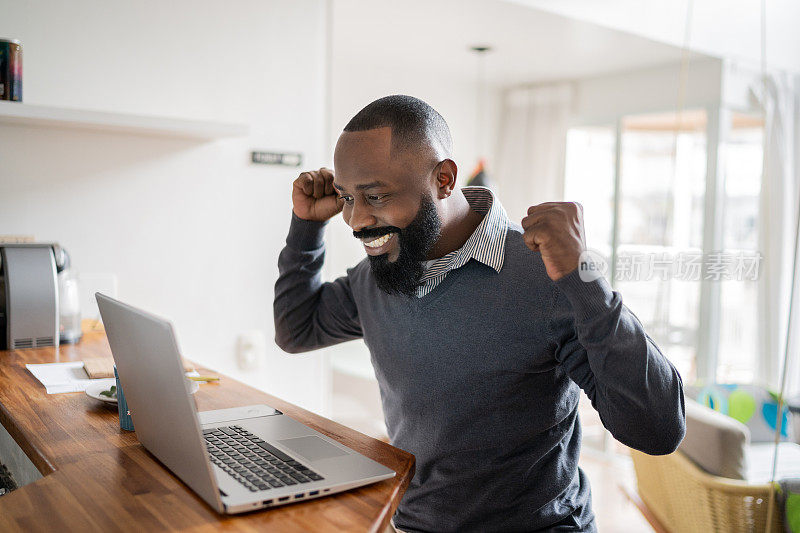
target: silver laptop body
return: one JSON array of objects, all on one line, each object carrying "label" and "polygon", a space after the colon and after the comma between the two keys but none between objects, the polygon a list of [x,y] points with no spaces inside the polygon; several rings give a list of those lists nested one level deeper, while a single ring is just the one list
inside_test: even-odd
[{"label": "silver laptop body", "polygon": [[[96,297],[126,400],[130,409],[137,437],[144,447],[218,512],[232,514],[328,495],[394,477],[393,471],[266,405],[255,405],[197,413],[195,403],[186,388],[184,372],[174,331],[170,322],[96,292]],[[256,468],[256,458],[281,474],[284,482],[276,475],[265,474],[266,478],[275,478],[273,487],[223,451],[233,442],[248,441],[254,471],[266,472],[267,466]],[[252,490],[256,481],[244,479],[244,473],[232,469],[237,466],[269,488]]]}]

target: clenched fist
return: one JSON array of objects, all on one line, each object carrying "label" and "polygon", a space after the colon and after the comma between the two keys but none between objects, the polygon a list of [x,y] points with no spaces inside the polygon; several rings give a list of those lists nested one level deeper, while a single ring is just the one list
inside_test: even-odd
[{"label": "clenched fist", "polygon": [[580,204],[571,202],[546,202],[529,208],[527,216],[521,220],[524,231],[524,241],[531,250],[540,252],[549,277],[555,281],[570,273],[578,267],[581,253],[586,249],[583,221],[583,209]]},{"label": "clenched fist", "polygon": [[317,171],[304,172],[293,182],[292,199],[294,212],[299,218],[312,221],[324,222],[341,212],[344,202],[340,200],[333,185],[334,175],[330,169],[321,168]]}]

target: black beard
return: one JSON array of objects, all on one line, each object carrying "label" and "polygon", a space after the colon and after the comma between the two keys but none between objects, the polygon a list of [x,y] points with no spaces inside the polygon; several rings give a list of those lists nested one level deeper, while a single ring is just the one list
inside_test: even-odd
[{"label": "black beard", "polygon": [[376,280],[378,288],[390,295],[403,295],[409,297],[415,295],[416,290],[422,283],[422,277],[425,271],[423,265],[429,252],[440,237],[442,225],[434,204],[429,196],[423,196],[419,210],[413,221],[404,229],[390,228],[377,228],[370,230],[371,236],[379,237],[391,232],[398,233],[400,250],[397,260],[393,262],[388,261],[388,253],[377,256],[368,256],[372,272]]}]

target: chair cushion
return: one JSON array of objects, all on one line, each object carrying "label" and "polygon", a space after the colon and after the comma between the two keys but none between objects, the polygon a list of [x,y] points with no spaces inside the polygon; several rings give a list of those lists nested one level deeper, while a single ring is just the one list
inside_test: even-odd
[{"label": "chair cushion", "polygon": [[[758,385],[748,384],[723,384],[715,383],[709,384],[697,383],[693,385],[685,387],[685,395],[704,405],[722,413],[743,423],[749,428],[752,442],[774,442],[774,437],[778,420],[778,413],[777,395],[765,388]],[[781,440],[791,440],[791,421],[789,415],[789,409],[784,405],[782,412],[781,433]]]},{"label": "chair cushion", "polygon": [[745,450],[749,442],[749,430],[744,424],[725,415],[687,398],[685,403],[686,413],[686,433],[679,449],[705,471],[713,475],[735,479],[745,479],[746,471],[746,461]]},{"label": "chair cushion", "polygon": [[[756,484],[769,483],[771,479],[774,448],[774,443],[754,443],[746,447],[746,466],[745,478],[749,483]],[[789,478],[800,478],[800,445],[789,442],[780,442],[778,453],[778,463],[776,473],[776,481]]]}]

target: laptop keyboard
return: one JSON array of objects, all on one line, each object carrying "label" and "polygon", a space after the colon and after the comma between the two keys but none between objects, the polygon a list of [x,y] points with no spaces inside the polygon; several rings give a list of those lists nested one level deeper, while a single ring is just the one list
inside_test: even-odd
[{"label": "laptop keyboard", "polygon": [[205,429],[203,433],[212,462],[245,486],[252,492],[318,481],[324,478],[312,470],[240,426],[234,426]]}]

